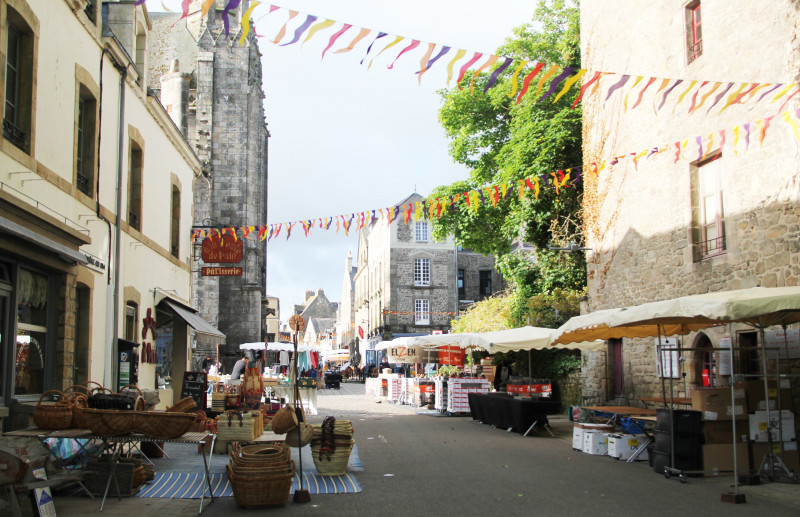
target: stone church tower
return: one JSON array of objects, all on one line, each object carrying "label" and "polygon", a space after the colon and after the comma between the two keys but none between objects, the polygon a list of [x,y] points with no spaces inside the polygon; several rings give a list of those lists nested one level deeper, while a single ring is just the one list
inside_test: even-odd
[{"label": "stone church tower", "polygon": [[[267,129],[263,104],[261,55],[252,31],[240,46],[242,16],[251,2],[243,0],[238,7],[227,12],[230,30],[226,36],[223,20],[227,0],[218,0],[204,17],[201,12],[202,0],[192,0],[187,18],[180,20],[181,13],[150,13],[153,28],[148,47],[149,87],[158,93],[165,108],[194,149],[204,166],[203,174],[194,181],[194,227],[223,227],[267,224]],[[266,241],[243,239],[242,261],[237,264],[206,264],[202,261],[200,241],[194,243],[194,306],[206,320],[214,325],[227,336],[226,353],[230,356],[237,354],[239,343],[261,341],[265,339],[266,291]],[[242,276],[201,276],[201,266],[233,266],[242,268]],[[197,348],[195,357],[206,352]]]}]

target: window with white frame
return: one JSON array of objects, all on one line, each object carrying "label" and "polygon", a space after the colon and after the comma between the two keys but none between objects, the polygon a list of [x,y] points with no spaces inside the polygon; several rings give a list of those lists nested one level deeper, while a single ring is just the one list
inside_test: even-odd
[{"label": "window with white frame", "polygon": [[417,242],[428,242],[428,221],[417,221],[415,229],[416,229],[415,234]]},{"label": "window with white frame", "polygon": [[420,325],[426,325],[430,324],[430,305],[428,299],[415,299],[415,324]]},{"label": "window with white frame", "polygon": [[698,250],[697,258],[701,259],[724,254],[726,249],[724,223],[723,194],[721,186],[721,168],[722,160],[716,159],[699,164],[693,167],[696,177],[696,183],[697,187],[695,213]]},{"label": "window with white frame", "polygon": [[430,286],[430,259],[426,258],[414,259],[414,286]]}]

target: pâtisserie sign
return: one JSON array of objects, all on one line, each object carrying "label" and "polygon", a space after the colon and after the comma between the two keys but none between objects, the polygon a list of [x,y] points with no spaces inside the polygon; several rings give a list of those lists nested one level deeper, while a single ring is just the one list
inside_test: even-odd
[{"label": "p\u00e2tisserie sign", "polygon": [[201,267],[201,276],[242,276],[242,267]]},{"label": "p\u00e2tisserie sign", "polygon": [[238,263],[242,261],[243,251],[243,244],[241,239],[237,239],[231,235],[225,234],[220,237],[214,236],[205,238],[202,243],[202,260],[207,263]]}]

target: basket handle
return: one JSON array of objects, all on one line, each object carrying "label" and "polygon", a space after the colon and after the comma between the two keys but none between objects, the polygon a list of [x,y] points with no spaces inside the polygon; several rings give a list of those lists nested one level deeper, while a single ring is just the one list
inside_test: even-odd
[{"label": "basket handle", "polygon": [[118,393],[118,394],[122,394],[122,393],[125,389],[132,388],[136,390],[139,394],[139,397],[145,398],[142,392],[138,387],[138,386],[132,384],[128,384],[130,385],[123,386]]},{"label": "basket handle", "polygon": [[143,397],[139,395],[136,399],[133,410],[138,411],[145,411],[146,407],[146,403]]},{"label": "basket handle", "polygon": [[228,417],[228,427],[232,427],[232,421],[233,415],[237,415],[239,418],[239,426],[243,428],[243,418],[241,413],[237,411],[231,410],[232,411],[227,411],[226,413]]},{"label": "basket handle", "polygon": [[59,399],[55,401],[55,405],[62,406],[66,405],[67,406],[71,406],[71,403],[64,393],[58,390],[48,390],[43,393],[40,398],[37,405],[41,405],[42,401],[47,394],[54,393],[59,395]]}]

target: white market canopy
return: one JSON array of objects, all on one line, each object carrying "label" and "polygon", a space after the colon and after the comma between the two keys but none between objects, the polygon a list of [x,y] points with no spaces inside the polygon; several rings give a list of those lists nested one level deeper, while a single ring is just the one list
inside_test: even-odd
[{"label": "white market canopy", "polygon": [[[249,350],[262,351],[266,349],[268,351],[280,351],[295,352],[294,344],[289,342],[256,342],[254,343],[246,343],[240,344],[239,348],[242,350]],[[299,344],[297,345],[298,352],[306,352],[316,350],[312,347],[307,345]]]}]

